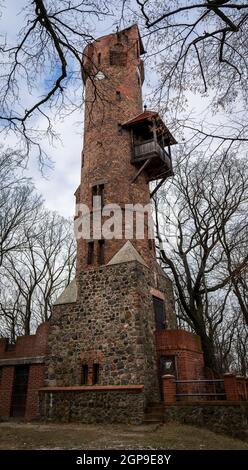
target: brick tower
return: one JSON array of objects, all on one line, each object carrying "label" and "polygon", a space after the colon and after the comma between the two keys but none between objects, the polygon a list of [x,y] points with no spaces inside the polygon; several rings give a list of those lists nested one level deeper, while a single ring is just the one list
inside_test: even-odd
[{"label": "brick tower", "polygon": [[[154,242],[149,238],[147,213],[145,214],[144,237],[126,237],[128,207],[132,204],[143,207],[150,203],[149,181],[156,181],[155,191],[172,172],[170,146],[176,142],[157,113],[142,109],[142,85],[144,78],[143,62],[140,57],[144,52],[138,29],[135,25],[123,31],[105,36],[86,47],[83,56],[83,72],[86,94],[84,137],[81,167],[81,182],[76,192],[77,213],[75,219],[76,225],[80,233],[80,224],[86,222],[81,212],[82,205],[89,207],[90,212],[87,216],[91,224],[95,213],[99,213],[101,222],[109,221],[114,207],[118,205],[123,216],[119,236],[112,239],[105,239],[102,233],[95,237],[92,229],[88,239],[78,237],[76,278],[56,301],[50,323],[49,350],[46,366],[46,388],[41,395],[41,407],[43,415],[57,418],[61,416],[86,421],[110,419],[118,421],[139,420],[147,403],[160,400],[160,375],[156,347],[155,330],[176,327],[171,283],[156,263]],[[94,195],[101,202],[96,211],[92,205]],[[101,213],[101,209],[107,206],[109,212]],[[138,222],[136,213],[135,228]]]},{"label": "brick tower", "polygon": [[[143,112],[142,97],[142,85],[144,78],[144,69],[143,62],[140,57],[144,52],[137,25],[123,31],[103,37],[86,48],[84,52],[83,68],[86,94],[84,141],[81,170],[81,183],[76,192],[76,202],[84,204],[91,208],[94,195],[99,195],[104,205],[116,204],[124,211],[126,204],[139,204],[143,207],[150,203],[149,181],[157,179],[163,180],[172,174],[172,169],[170,157],[170,144],[176,143],[157,113],[149,111]],[[123,211],[122,230],[123,237],[119,239],[106,240],[102,239],[94,240],[78,240],[78,247],[77,268],[79,272],[87,268],[101,264],[107,264],[127,241],[125,234],[125,217]],[[153,264],[155,256],[154,245],[148,237],[147,214],[145,215],[144,239],[136,239],[135,234],[132,238],[133,245],[149,266]],[[163,149],[168,146],[168,153]]]}]

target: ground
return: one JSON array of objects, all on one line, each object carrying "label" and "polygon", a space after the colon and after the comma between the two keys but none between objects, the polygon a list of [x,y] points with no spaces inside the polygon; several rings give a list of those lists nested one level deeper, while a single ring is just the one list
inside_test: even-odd
[{"label": "ground", "polygon": [[81,450],[98,449],[150,449],[207,450],[211,449],[228,450],[248,450],[248,443],[202,429],[191,426],[176,424],[136,426],[126,425],[99,425],[63,424],[23,423],[9,422],[0,423],[0,449],[77,449]]}]

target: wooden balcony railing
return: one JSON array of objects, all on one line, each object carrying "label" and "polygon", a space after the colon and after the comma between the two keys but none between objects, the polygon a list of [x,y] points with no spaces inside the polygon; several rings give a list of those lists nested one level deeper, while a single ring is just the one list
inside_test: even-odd
[{"label": "wooden balcony railing", "polygon": [[169,154],[154,140],[150,140],[140,144],[135,144],[134,149],[134,161],[144,160],[145,158],[158,157],[169,167],[167,168],[171,168],[171,160]]}]

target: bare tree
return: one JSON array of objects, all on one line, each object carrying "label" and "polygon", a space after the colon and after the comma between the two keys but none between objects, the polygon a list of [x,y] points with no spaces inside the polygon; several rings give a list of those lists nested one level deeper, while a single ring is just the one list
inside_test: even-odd
[{"label": "bare tree", "polygon": [[22,176],[20,162],[23,158],[19,155],[12,151],[0,152],[0,266],[2,265],[4,256],[11,252],[20,252],[23,248],[27,240],[23,228],[25,224],[25,232],[31,230],[42,203],[41,197],[35,193],[31,180]]},{"label": "bare tree", "polygon": [[[198,146],[210,149],[215,153],[222,149],[227,155],[230,150],[239,151],[248,140],[247,106],[248,100],[247,88],[248,64],[246,46],[248,38],[248,3],[241,0],[210,0],[197,2],[193,0],[172,0],[162,2],[158,0],[139,0],[135,2],[124,0],[120,23],[125,24],[126,18],[131,18],[138,22],[147,52],[145,58],[147,69],[150,65],[151,80],[147,101],[164,115],[180,139],[184,138],[194,149]],[[199,99],[195,106],[195,97]]]},{"label": "bare tree", "polygon": [[[4,37],[0,46],[0,62],[1,66],[0,81],[0,110],[1,132],[14,132],[18,140],[22,142],[23,154],[37,151],[41,164],[46,156],[41,146],[41,141],[43,137],[48,135],[52,140],[55,136],[52,119],[56,113],[62,114],[71,113],[82,103],[82,53],[86,45],[94,39],[95,23],[110,15],[109,2],[104,0],[32,0],[27,2],[21,13],[23,20],[23,26],[17,34],[16,44],[12,44]],[[37,126],[38,118],[43,125]]]},{"label": "bare tree", "polygon": [[[221,158],[217,161],[213,159],[203,159],[201,155],[192,157],[178,166],[178,172],[174,179],[160,192],[160,200],[155,201],[156,211],[156,219],[159,255],[162,264],[171,274],[175,284],[180,305],[180,310],[193,330],[201,337],[205,359],[206,366],[217,370],[217,364],[215,356],[214,334],[223,317],[225,304],[227,300],[233,278],[247,265],[248,259],[247,252],[243,255],[231,270],[228,270],[226,254],[223,248],[223,230],[230,250],[234,250],[233,241],[238,226],[240,234],[246,230],[247,224],[244,218],[247,208],[248,189],[247,170],[247,163],[234,156],[228,160]],[[223,291],[220,311],[213,309],[213,301],[220,290]],[[164,228],[160,229],[161,218],[164,223]]]},{"label": "bare tree", "polygon": [[[225,227],[222,227],[222,245],[225,252],[227,263],[227,270],[231,277],[231,283],[233,290],[233,292],[238,302],[241,313],[242,312],[245,323],[248,327],[248,263],[243,263],[242,260],[246,258],[247,254],[248,238],[247,225],[243,220],[237,226],[232,240],[228,240],[228,235],[226,232]],[[231,274],[235,271],[235,275]]]},{"label": "bare tree", "polygon": [[[248,16],[247,3],[236,0],[220,0],[201,2],[174,0],[163,2],[156,0],[125,0],[118,2],[99,0],[33,0],[27,1],[22,11],[23,27],[18,31],[16,44],[12,44],[5,37],[0,45],[1,80],[0,93],[0,119],[2,123],[1,132],[14,132],[23,150],[23,155],[37,150],[41,165],[46,157],[41,139],[48,137],[52,140],[57,136],[52,122],[55,115],[63,116],[67,113],[71,113],[81,105],[83,85],[82,78],[82,62],[82,51],[94,38],[96,26],[99,21],[112,19],[119,26],[129,26],[131,22],[136,21],[140,27],[147,51],[146,61],[156,73],[151,102],[169,116],[175,129],[179,132],[186,131],[188,138],[210,145],[213,139],[217,148],[223,144],[227,150],[236,143],[248,142],[246,111],[247,101],[246,85],[248,68],[246,49]],[[231,120],[228,124],[226,116],[220,128],[219,122],[196,121],[192,116],[182,116],[181,112],[188,98],[188,91],[209,97],[213,113],[218,109],[230,112]],[[87,77],[95,84],[94,78],[99,66],[94,63],[92,68],[93,72]],[[95,96],[99,95],[102,100],[107,99],[100,91],[99,87],[95,86]],[[88,55],[87,60],[94,62],[93,58]]]},{"label": "bare tree", "polygon": [[[2,290],[0,308],[0,315],[5,318],[5,324],[11,331],[11,338],[15,337],[17,330],[28,336],[41,322],[48,320],[51,314],[52,305],[58,295],[69,283],[74,275],[75,261],[75,243],[72,228],[72,221],[67,220],[55,213],[51,213],[41,210],[32,231],[24,231],[27,237],[25,248],[19,253],[18,258],[11,253],[7,256],[2,271]],[[9,323],[12,319],[11,328]],[[11,296],[7,293],[11,291]]]},{"label": "bare tree", "polygon": [[76,248],[73,231],[73,224],[72,220],[64,218],[55,213],[46,213],[45,218],[45,223],[46,229],[39,237],[39,254],[41,261],[46,267],[45,277],[39,285],[36,294],[38,306],[38,312],[37,317],[38,321],[46,321],[50,318],[53,303],[64,288],[68,286],[75,274]]},{"label": "bare tree", "polygon": [[153,53],[160,54],[160,62],[161,82],[160,93],[170,93],[172,87],[179,91],[178,100],[186,89],[194,89],[200,92],[206,92],[209,88],[216,92],[214,99],[216,105],[222,105],[236,99],[239,93],[247,100],[246,85],[248,65],[246,51],[246,45],[248,18],[248,3],[243,1],[219,0],[209,0],[201,2],[189,1],[185,4],[184,0],[172,0],[168,2],[160,2],[156,0],[149,1],[135,0],[138,6],[145,23],[146,37],[152,38],[153,44],[157,45]]}]

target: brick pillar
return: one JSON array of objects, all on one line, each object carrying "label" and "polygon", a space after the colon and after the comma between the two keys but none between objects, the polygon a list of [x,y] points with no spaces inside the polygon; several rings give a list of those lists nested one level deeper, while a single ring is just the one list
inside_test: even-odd
[{"label": "brick pillar", "polygon": [[245,400],[247,399],[246,392],[246,378],[242,376],[236,376],[238,389],[239,399],[240,400]]},{"label": "brick pillar", "polygon": [[163,385],[163,395],[164,403],[167,404],[171,404],[175,403],[176,399],[176,390],[175,377],[172,375],[165,375],[162,377]]},{"label": "brick pillar", "polygon": [[12,393],[14,378],[14,373],[15,369],[12,365],[7,367],[3,367],[2,372],[1,384],[0,391],[0,417],[3,418],[8,418],[10,415],[11,407]]},{"label": "brick pillar", "polygon": [[32,364],[30,367],[28,383],[27,397],[26,401],[25,420],[39,419],[39,398],[38,393],[39,389],[44,386],[44,364]]},{"label": "brick pillar", "polygon": [[229,401],[239,401],[239,397],[238,392],[237,382],[235,374],[231,373],[225,373],[223,377],[224,379],[224,386],[226,395],[226,399]]}]

